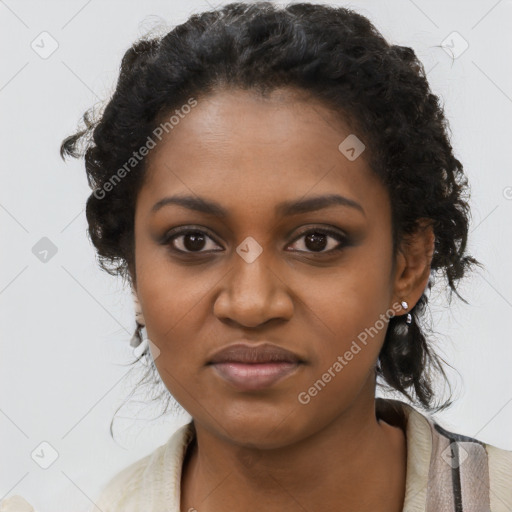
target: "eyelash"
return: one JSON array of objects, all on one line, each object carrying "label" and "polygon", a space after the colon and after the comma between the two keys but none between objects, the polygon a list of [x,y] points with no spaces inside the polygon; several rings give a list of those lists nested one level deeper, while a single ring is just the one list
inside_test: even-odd
[{"label": "eyelash", "polygon": [[[300,233],[293,241],[292,244],[309,234],[317,233],[331,237],[338,241],[338,246],[327,251],[307,251],[300,250],[299,253],[313,254],[320,255],[330,254],[334,252],[340,251],[347,245],[349,241],[346,235],[326,228],[310,228]],[[220,250],[208,251],[185,251],[174,247],[172,242],[179,237],[189,234],[198,234],[205,235],[219,245],[212,236],[202,229],[192,229],[189,227],[185,228],[177,228],[170,231],[165,235],[161,243],[169,246],[171,250],[177,253],[189,255],[194,254],[202,254],[212,252],[221,252]]]}]

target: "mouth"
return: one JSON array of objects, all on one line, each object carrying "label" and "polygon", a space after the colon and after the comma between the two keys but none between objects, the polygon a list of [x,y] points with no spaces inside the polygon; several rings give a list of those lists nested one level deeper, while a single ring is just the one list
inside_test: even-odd
[{"label": "mouth", "polygon": [[289,376],[297,370],[301,363],[283,362],[249,363],[225,362],[212,364],[213,370],[223,379],[242,391],[254,391],[266,388]]},{"label": "mouth", "polygon": [[216,353],[206,365],[211,366],[217,376],[242,391],[257,391],[271,386],[295,373],[304,362],[299,356],[281,347],[266,343],[258,345],[243,343],[238,343],[229,346]]}]

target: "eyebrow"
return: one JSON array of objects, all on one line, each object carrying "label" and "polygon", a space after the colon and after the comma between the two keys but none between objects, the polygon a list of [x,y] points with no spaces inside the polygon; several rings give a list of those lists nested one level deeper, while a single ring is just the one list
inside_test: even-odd
[{"label": "eyebrow", "polygon": [[[276,215],[288,216],[315,211],[335,205],[339,205],[349,207],[357,210],[366,215],[362,206],[357,202],[352,199],[336,194],[330,194],[303,199],[296,201],[286,201],[278,204],[275,209]],[[228,211],[216,202],[204,198],[186,195],[165,197],[155,203],[151,210],[153,214],[162,208],[167,205],[176,205],[184,207],[191,210],[220,217],[228,217]]]}]

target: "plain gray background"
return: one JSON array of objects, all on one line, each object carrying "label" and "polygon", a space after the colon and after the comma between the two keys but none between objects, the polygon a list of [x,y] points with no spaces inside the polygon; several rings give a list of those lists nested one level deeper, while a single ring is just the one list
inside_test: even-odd
[{"label": "plain gray background", "polygon": [[[113,91],[121,58],[128,47],[142,34],[184,22],[190,14],[211,8],[208,1],[48,1],[0,0],[0,36],[3,50],[0,83],[2,184],[0,188],[1,254],[0,297],[2,353],[0,363],[0,498],[19,493],[39,511],[87,511],[99,490],[114,473],[163,444],[177,427],[190,420],[187,415],[150,421],[160,410],[135,403],[120,411],[121,418],[117,424],[118,444],[111,439],[108,428],[113,412],[126,399],[136,380],[125,380],[132,354],[128,343],[135,325],[130,292],[96,266],[94,249],[87,239],[84,205],[89,194],[83,161],[62,162],[58,153],[60,141],[74,130],[83,112],[94,103],[107,99]],[[447,428],[512,451],[512,343],[508,322],[512,315],[512,273],[509,268],[512,250],[512,180],[511,161],[512,73],[510,69],[512,0],[450,1],[402,0],[384,1],[329,2],[350,7],[369,17],[391,42],[413,47],[424,64],[433,91],[441,97],[450,123],[455,154],[463,163],[471,183],[473,215],[469,250],[486,268],[470,277],[461,289],[470,305],[455,301],[450,309],[443,307],[443,296],[431,295],[431,310],[438,333],[438,351],[459,373],[449,372],[458,400],[452,408],[435,416]],[[53,453],[59,457],[45,470],[35,460],[50,462]],[[452,45],[457,58],[453,60],[441,46]],[[41,248],[50,248],[45,261],[39,258]]]}]

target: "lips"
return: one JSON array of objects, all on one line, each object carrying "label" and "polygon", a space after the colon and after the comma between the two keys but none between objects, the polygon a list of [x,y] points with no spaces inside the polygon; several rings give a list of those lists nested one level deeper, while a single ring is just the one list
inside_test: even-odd
[{"label": "lips", "polygon": [[257,345],[242,343],[237,343],[224,348],[214,354],[208,363],[214,370],[216,375],[236,388],[241,391],[255,391],[267,388],[290,376],[295,373],[304,361],[297,355],[279,346],[267,343]]},{"label": "lips", "polygon": [[256,345],[244,343],[237,343],[228,346],[216,352],[210,360],[208,364],[228,363],[228,362],[249,364],[266,363],[274,363],[279,362],[296,363],[303,362],[296,354],[279,346],[268,343]]}]

